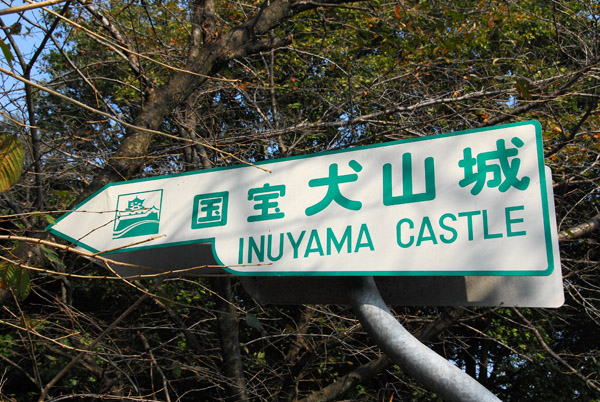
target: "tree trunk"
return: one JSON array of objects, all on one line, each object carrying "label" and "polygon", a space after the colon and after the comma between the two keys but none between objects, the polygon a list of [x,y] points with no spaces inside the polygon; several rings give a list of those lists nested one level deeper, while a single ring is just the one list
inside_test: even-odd
[{"label": "tree trunk", "polygon": [[214,288],[219,296],[217,307],[217,323],[225,374],[230,380],[228,391],[231,401],[247,401],[248,397],[246,387],[246,383],[241,356],[241,352],[239,338],[239,328],[236,309],[233,304],[233,294],[230,277],[219,277],[214,280]]}]

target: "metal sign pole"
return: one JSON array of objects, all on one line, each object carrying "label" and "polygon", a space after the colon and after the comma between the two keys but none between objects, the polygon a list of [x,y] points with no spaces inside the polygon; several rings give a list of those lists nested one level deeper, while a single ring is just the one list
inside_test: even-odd
[{"label": "metal sign pole", "polygon": [[370,335],[388,356],[392,360],[431,391],[441,396],[444,400],[465,402],[470,401],[476,402],[501,401],[496,396],[467,374],[433,351],[410,334],[394,317],[385,304],[378,290],[373,277],[355,278],[356,286],[352,288],[351,295],[352,305],[361,323]]}]

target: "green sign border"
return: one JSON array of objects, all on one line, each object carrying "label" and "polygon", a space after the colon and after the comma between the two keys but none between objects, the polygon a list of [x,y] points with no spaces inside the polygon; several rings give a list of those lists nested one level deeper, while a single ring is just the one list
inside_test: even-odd
[{"label": "green sign border", "polygon": [[[366,149],[383,147],[415,142],[425,141],[521,126],[534,125],[538,160],[538,171],[540,179],[540,184],[546,251],[548,266],[545,270],[525,271],[481,271],[477,270],[459,271],[315,271],[290,272],[284,271],[243,272],[224,266],[215,252],[214,242],[217,240],[213,237],[174,243],[166,243],[148,246],[132,247],[109,253],[103,253],[53,228],[61,221],[72,213],[77,213],[77,209],[109,187],[139,182],[165,179],[232,169],[247,168],[256,168],[249,165],[236,165],[220,167],[211,169],[144,178],[108,184],[103,187],[88,197],[70,212],[59,218],[54,225],[49,225],[46,230],[88,251],[105,256],[118,253],[150,248],[161,248],[178,245],[200,243],[210,243],[215,260],[229,273],[241,276],[546,276],[552,273],[555,265],[548,202],[547,179],[545,172],[542,131],[541,124],[534,120],[508,124],[421,137],[329,151],[313,154],[301,155],[271,160],[261,161],[253,164],[258,166],[292,160],[319,157],[325,155],[359,151]],[[265,264],[267,270],[269,265]]]}]

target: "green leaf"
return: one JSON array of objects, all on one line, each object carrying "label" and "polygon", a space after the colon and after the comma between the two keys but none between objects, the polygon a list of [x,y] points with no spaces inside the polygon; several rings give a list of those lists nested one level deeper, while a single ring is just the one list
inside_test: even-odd
[{"label": "green leaf", "polygon": [[23,158],[23,150],[16,135],[10,135],[4,134],[0,136],[0,193],[7,191],[10,187],[16,183],[21,173]]},{"label": "green leaf", "polygon": [[249,326],[258,330],[262,332],[264,330],[259,320],[255,315],[251,313],[247,313],[246,316],[246,321],[248,325]]},{"label": "green leaf", "polygon": [[43,245],[38,246],[43,253],[46,258],[56,267],[60,268],[65,269],[65,266],[63,262],[58,255],[55,250],[49,248]]},{"label": "green leaf", "polygon": [[181,364],[177,362],[174,367],[173,366],[172,372],[175,378],[180,378],[182,374],[182,371]]},{"label": "green leaf", "polygon": [[5,43],[1,38],[0,40],[0,48],[7,62],[12,66],[12,62],[14,59],[14,57],[11,52],[10,47],[10,46]]},{"label": "green leaf", "polygon": [[11,288],[15,293],[16,297],[20,300],[24,300],[29,294],[31,290],[31,283],[29,274],[27,270],[7,262],[0,262],[0,288]]},{"label": "green leaf", "polygon": [[54,225],[56,222],[55,218],[50,215],[43,213],[39,212],[35,212],[31,214],[33,215],[31,216],[40,217],[50,224]]},{"label": "green leaf", "polygon": [[517,91],[521,98],[528,100],[531,100],[532,97],[530,91],[531,86],[529,82],[526,80],[522,78],[517,78],[515,86]]}]

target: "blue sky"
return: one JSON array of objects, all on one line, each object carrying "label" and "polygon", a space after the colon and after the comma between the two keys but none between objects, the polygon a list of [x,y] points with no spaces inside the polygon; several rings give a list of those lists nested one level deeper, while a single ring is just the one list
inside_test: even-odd
[{"label": "blue sky", "polygon": [[[9,14],[1,16],[4,26],[9,27],[19,21],[22,25],[21,34],[12,36],[17,44],[25,60],[28,62],[43,38],[39,29],[31,26],[28,22],[17,14]],[[23,95],[23,91],[19,90],[23,87],[22,83],[1,73],[2,77],[0,84],[0,106],[5,113],[8,112],[15,113],[21,103],[20,99]],[[11,46],[11,51],[15,59],[10,67],[2,54],[0,57],[0,66],[11,71],[21,76],[22,72],[14,51]],[[24,16],[31,21],[35,21],[39,19],[41,10],[37,9],[25,11]],[[34,67],[31,76],[34,81],[39,80],[40,76],[39,70]],[[3,30],[0,35],[5,44],[9,44],[6,34]],[[5,9],[9,7],[0,5],[0,9]],[[15,2],[13,6],[20,5]]]}]

